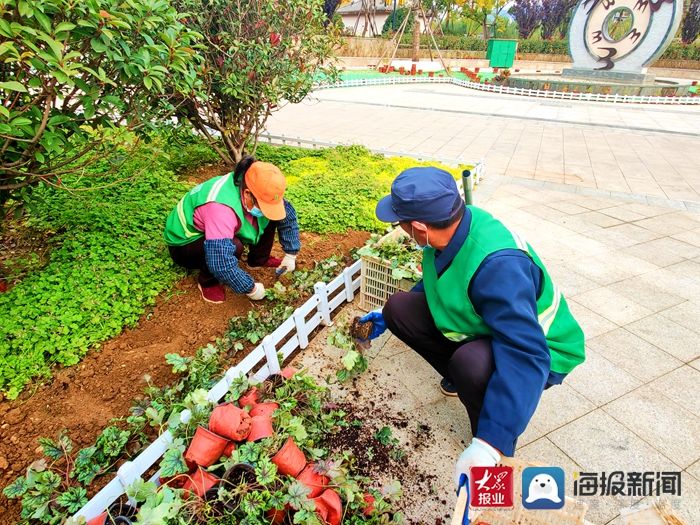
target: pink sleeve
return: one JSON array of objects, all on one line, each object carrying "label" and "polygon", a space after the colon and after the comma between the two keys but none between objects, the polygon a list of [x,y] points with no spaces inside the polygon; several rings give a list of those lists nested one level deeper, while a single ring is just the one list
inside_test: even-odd
[{"label": "pink sleeve", "polygon": [[233,209],[223,204],[215,202],[211,202],[196,208],[194,212],[194,226],[205,233],[205,240],[232,239],[240,227],[240,222]]}]

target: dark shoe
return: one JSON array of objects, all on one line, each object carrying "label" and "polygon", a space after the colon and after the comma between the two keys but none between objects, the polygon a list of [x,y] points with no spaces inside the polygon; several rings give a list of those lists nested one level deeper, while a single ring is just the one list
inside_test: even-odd
[{"label": "dark shoe", "polygon": [[280,266],[282,260],[278,258],[270,256],[267,260],[260,264],[254,264],[248,261],[248,267],[267,267],[276,268]]},{"label": "dark shoe", "polygon": [[217,284],[212,286],[204,287],[198,283],[198,287],[201,293],[203,300],[209,303],[218,304],[225,302],[225,287],[221,284]]},{"label": "dark shoe", "polygon": [[450,380],[443,378],[440,383],[440,389],[442,393],[446,396],[454,397],[458,395],[457,390]]}]

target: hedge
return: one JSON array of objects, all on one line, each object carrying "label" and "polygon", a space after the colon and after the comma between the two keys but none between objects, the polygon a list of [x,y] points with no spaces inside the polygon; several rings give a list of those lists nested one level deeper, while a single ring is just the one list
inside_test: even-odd
[{"label": "hedge", "polygon": [[[560,40],[520,39],[518,45],[518,53],[568,55],[568,41],[564,39]],[[487,41],[477,37],[449,35],[440,36],[436,35],[436,41],[439,48],[445,50],[486,51]],[[671,60],[700,60],[700,45],[689,45],[674,41],[667,49],[661,58]],[[432,45],[429,35],[421,35],[421,46],[427,47]],[[401,41],[403,45],[412,45],[412,35],[404,34]]]}]

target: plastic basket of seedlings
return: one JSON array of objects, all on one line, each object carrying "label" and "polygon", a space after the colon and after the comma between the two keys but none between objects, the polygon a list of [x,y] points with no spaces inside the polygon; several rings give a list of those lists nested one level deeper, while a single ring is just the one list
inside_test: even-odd
[{"label": "plastic basket of seedlings", "polygon": [[401,228],[396,228],[383,237],[373,236],[357,253],[361,259],[360,308],[366,311],[370,311],[382,307],[390,296],[397,291],[409,291],[422,277],[422,250],[416,248],[411,238]]}]

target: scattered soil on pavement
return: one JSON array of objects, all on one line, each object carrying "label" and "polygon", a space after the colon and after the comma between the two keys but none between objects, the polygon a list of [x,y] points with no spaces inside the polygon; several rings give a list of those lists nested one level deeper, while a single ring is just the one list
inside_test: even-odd
[{"label": "scattered soil on pavement", "polygon": [[[156,305],[148,310],[136,327],[105,343],[100,349],[92,351],[75,367],[57,370],[51,382],[30,387],[15,401],[0,401],[0,489],[25,472],[27,466],[41,455],[37,440],[41,436],[54,437],[64,428],[78,448],[91,444],[111,418],[127,415],[133,399],[142,394],[145,384],[144,375],[148,374],[155,385],[162,386],[176,379],[164,359],[166,353],[194,354],[196,350],[224,334],[230,318],[247,313],[250,303],[246,297],[233,294],[229,289],[225,304],[213,305],[202,301],[194,275],[190,275],[159,297]],[[296,262],[299,269],[311,268],[315,262],[335,254],[347,256],[352,248],[361,246],[370,237],[368,233],[351,231],[346,234],[322,236],[302,233],[302,249]],[[19,515],[19,503],[0,495],[0,523],[15,523]],[[270,287],[275,282],[274,270],[270,268],[249,269],[255,279]],[[203,179],[216,175],[218,168],[197,175]],[[281,255],[277,244],[272,254]]]}]

